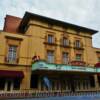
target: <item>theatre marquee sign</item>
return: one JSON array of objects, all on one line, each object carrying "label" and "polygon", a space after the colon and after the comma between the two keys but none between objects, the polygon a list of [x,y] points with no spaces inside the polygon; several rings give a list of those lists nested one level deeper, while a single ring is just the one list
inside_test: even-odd
[{"label": "theatre marquee sign", "polygon": [[38,62],[34,62],[32,65],[32,71],[37,70],[46,70],[59,71],[74,71],[79,72],[77,71],[82,72],[87,72],[96,73],[100,72],[100,69],[99,69],[92,67],[88,67],[84,66],[86,67],[81,66],[83,67],[79,66],[73,66],[69,65],[57,64],[53,64],[47,63],[44,61],[36,61]]}]

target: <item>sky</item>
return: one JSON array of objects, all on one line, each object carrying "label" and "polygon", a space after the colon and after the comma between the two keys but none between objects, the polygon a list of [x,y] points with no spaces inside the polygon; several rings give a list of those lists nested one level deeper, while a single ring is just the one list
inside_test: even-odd
[{"label": "sky", "polygon": [[[2,30],[3,29],[4,19],[6,15],[6,14],[11,15],[17,16],[22,18],[25,13],[25,11],[27,11],[38,14],[49,17],[60,20],[74,24],[82,26],[89,28],[91,28],[100,31],[100,0],[0,0],[0,30]],[[93,36],[93,46],[99,48],[100,48],[100,32],[99,32]]]}]

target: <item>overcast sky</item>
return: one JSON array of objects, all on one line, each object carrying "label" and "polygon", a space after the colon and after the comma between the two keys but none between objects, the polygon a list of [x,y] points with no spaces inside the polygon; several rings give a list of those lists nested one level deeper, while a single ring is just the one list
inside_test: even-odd
[{"label": "overcast sky", "polygon": [[[50,17],[61,20],[78,25],[79,25],[90,28],[95,29],[99,31],[100,31],[100,0],[0,0],[0,28],[2,31],[5,15],[6,17],[6,14],[17,16],[22,18],[26,10],[27,11],[32,12],[32,13],[41,14],[41,15]],[[100,47],[100,32],[97,33],[97,34],[93,36],[93,46],[96,47]]]}]

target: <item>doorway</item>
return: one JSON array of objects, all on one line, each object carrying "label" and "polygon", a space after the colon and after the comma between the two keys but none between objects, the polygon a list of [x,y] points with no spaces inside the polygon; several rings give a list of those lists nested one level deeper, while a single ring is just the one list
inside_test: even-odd
[{"label": "doorway", "polygon": [[6,87],[7,91],[9,91],[13,90],[13,80],[10,80],[10,79],[6,81]]}]

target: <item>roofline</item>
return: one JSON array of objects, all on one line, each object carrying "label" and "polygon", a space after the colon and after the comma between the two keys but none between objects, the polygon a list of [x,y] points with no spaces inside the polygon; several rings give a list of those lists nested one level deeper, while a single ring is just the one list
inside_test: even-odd
[{"label": "roofline", "polygon": [[7,17],[12,17],[22,20],[22,18],[20,18],[20,17],[7,14],[6,15],[5,19]]},{"label": "roofline", "polygon": [[80,26],[73,24],[62,21],[55,19],[44,16],[32,13],[28,12],[25,12],[24,17],[23,17],[21,22],[19,26],[19,30],[22,32],[24,32],[23,29],[28,23],[30,19],[34,19],[38,20],[49,23],[53,25],[53,24],[67,28],[68,27],[70,27],[79,31],[79,30],[82,31],[88,32],[92,35],[98,32],[99,31],[88,28]]}]

